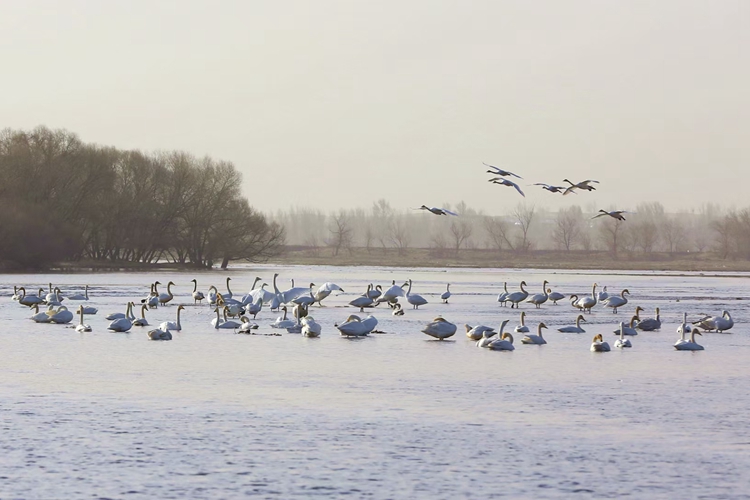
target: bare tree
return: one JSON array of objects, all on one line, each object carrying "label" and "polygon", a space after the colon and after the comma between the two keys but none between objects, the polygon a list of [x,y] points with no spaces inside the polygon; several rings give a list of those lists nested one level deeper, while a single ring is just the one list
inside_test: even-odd
[{"label": "bare tree", "polygon": [[516,249],[526,252],[533,246],[528,238],[528,232],[534,218],[535,212],[535,205],[528,206],[526,203],[519,203],[513,211],[512,214],[517,221],[517,225],[521,231],[521,237],[519,243],[516,247]]},{"label": "bare tree", "polygon": [[411,242],[411,234],[407,227],[407,222],[405,217],[392,217],[390,223],[390,230],[391,240],[398,251],[399,255],[405,255]]},{"label": "bare tree", "polygon": [[492,244],[498,251],[502,251],[506,247],[513,251],[513,245],[509,238],[511,226],[501,218],[497,217],[485,216],[482,220],[483,226]]},{"label": "bare tree", "polygon": [[440,257],[444,257],[445,251],[447,247],[447,241],[442,231],[439,231],[432,234],[430,242],[430,247],[435,256]]},{"label": "bare tree", "polygon": [[617,253],[621,243],[619,240],[620,233],[623,222],[609,217],[605,220],[601,220],[599,224],[599,238],[600,240],[607,250],[611,252],[614,258],[617,258]]},{"label": "bare tree", "polygon": [[458,220],[454,220],[451,222],[450,231],[453,237],[453,246],[456,256],[458,256],[461,246],[471,237],[473,230],[472,226],[466,218],[462,218]]},{"label": "bare tree", "polygon": [[650,220],[636,222],[633,226],[635,231],[633,232],[637,234],[637,244],[641,251],[646,254],[651,253],[658,242],[659,236],[658,230],[656,224]]},{"label": "bare tree", "polygon": [[385,253],[392,239],[391,232],[392,221],[394,217],[394,212],[391,206],[385,199],[382,198],[373,203],[372,211],[374,236],[376,240],[380,243],[382,249]]},{"label": "bare tree", "polygon": [[329,231],[330,235],[329,244],[333,249],[333,255],[337,256],[342,248],[349,250],[351,253],[351,249],[354,233],[353,229],[349,222],[349,218],[343,210],[341,210],[336,214],[332,215],[329,227]]},{"label": "bare tree", "polygon": [[662,227],[663,238],[666,244],[669,253],[671,254],[678,250],[683,243],[686,237],[684,228],[680,222],[673,218],[665,218]]},{"label": "bare tree", "polygon": [[582,212],[579,206],[572,206],[566,209],[559,210],[555,222],[555,226],[552,237],[558,248],[563,248],[567,251],[570,251],[573,244],[580,236],[581,232],[582,218]]}]

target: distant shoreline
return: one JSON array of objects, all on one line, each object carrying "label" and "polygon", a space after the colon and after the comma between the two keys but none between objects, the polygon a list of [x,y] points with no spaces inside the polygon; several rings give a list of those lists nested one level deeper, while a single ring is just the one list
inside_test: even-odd
[{"label": "distant shoreline", "polygon": [[[445,250],[441,253],[430,249],[413,248],[401,253],[391,247],[385,251],[381,248],[342,250],[335,257],[330,248],[291,247],[281,254],[263,263],[269,265],[372,266],[380,267],[528,269],[551,270],[675,272],[750,272],[750,260],[721,259],[711,253],[654,253],[647,255],[621,253],[616,260],[609,253],[600,251],[531,251],[526,253],[504,252],[483,249],[462,250],[457,254],[453,251]],[[0,262],[0,271],[4,274],[26,274],[104,272],[184,271],[196,273],[221,270],[216,266],[210,269],[169,262],[143,263],[96,261],[61,262],[45,270],[22,269]],[[238,262],[232,262],[226,271],[231,271]]]}]

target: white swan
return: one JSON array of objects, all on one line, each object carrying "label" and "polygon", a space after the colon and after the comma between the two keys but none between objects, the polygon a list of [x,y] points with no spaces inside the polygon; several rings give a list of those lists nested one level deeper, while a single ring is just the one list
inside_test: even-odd
[{"label": "white swan", "polygon": [[446,289],[446,291],[441,294],[441,299],[444,301],[442,302],[447,304],[449,299],[451,296],[450,287],[450,283],[448,283]]},{"label": "white swan", "polygon": [[547,290],[548,281],[544,279],[543,286],[543,294],[536,294],[528,298],[525,302],[533,303],[537,309],[541,308],[541,305],[547,301],[549,297]]},{"label": "white swan", "polygon": [[530,331],[527,325],[525,325],[525,319],[526,313],[521,311],[520,316],[520,324],[515,327],[514,330],[515,333],[527,333]]},{"label": "white swan", "polygon": [[[320,305],[322,300],[326,298],[334,291],[339,291],[343,293],[344,291],[341,287],[334,283],[326,282],[318,288],[314,295],[315,301]],[[377,298],[376,296],[372,298]],[[378,292],[378,296],[380,295]]]},{"label": "white swan", "polygon": [[213,306],[217,304],[217,302],[219,295],[218,290],[214,285],[210,285],[208,292],[208,295],[209,305]]},{"label": "white swan", "polygon": [[[60,291],[59,287],[52,287],[52,283],[49,283],[50,291],[45,297],[45,301],[48,305],[52,305],[59,306],[64,299],[61,295],[61,291]],[[40,295],[41,297],[41,292]]]},{"label": "white swan", "polygon": [[384,292],[382,296],[378,300],[378,302],[392,302],[396,301],[400,297],[404,297],[405,293],[402,287],[406,286],[406,282],[404,285],[400,286],[395,285],[395,280],[393,280],[392,285],[389,289]]},{"label": "white swan", "polygon": [[[176,285],[170,280],[167,285],[167,293],[158,294],[158,300],[160,305],[165,305],[175,297],[171,291],[171,287]],[[155,284],[155,290],[158,292],[156,285],[161,284],[157,281]]]},{"label": "white swan", "polygon": [[599,302],[601,302],[605,300],[609,297],[609,295],[607,291],[607,286],[604,286],[602,290],[598,293],[597,298]]},{"label": "white swan", "polygon": [[419,306],[427,304],[429,302],[425,298],[420,295],[411,293],[412,285],[412,281],[410,278],[408,281],[408,289],[406,293],[406,298],[409,303],[412,304],[414,309],[418,309]]},{"label": "white swan", "polygon": [[126,313],[111,313],[104,318],[107,320],[112,321],[125,318],[131,320],[136,319],[132,313],[131,302],[126,303]]},{"label": "white swan", "polygon": [[54,312],[53,306],[48,306],[48,310],[40,312],[39,308],[39,304],[35,304],[31,307],[35,312],[30,319],[38,323],[51,323],[51,316]]},{"label": "white swan", "polygon": [[616,348],[627,348],[632,347],[631,341],[624,338],[624,332],[625,326],[624,322],[620,322],[619,327],[619,338],[616,340],[615,345]]},{"label": "white swan", "polygon": [[157,329],[151,330],[147,334],[150,340],[167,341],[173,339],[172,335],[170,331],[161,328]]},{"label": "white swan", "polygon": [[368,284],[366,292],[349,302],[349,305],[360,308],[360,312],[364,312],[364,307],[372,307],[375,302],[375,300],[368,295],[371,289],[372,285]]},{"label": "white swan", "polygon": [[216,314],[216,318],[212,321],[212,325],[216,329],[236,329],[241,327],[243,323],[232,320],[226,319],[226,307],[224,310],[225,316],[223,320],[221,319],[220,314],[218,306],[215,310]]},{"label": "white swan", "polygon": [[613,313],[617,313],[617,309],[623,306],[628,303],[628,298],[624,296],[630,294],[629,289],[624,289],[618,297],[617,295],[608,297],[603,303],[606,307],[613,307]]},{"label": "white swan", "polygon": [[295,320],[287,319],[287,308],[288,307],[284,306],[281,308],[283,312],[283,316],[278,317],[274,322],[269,325],[273,328],[285,329],[293,327],[298,323]]},{"label": "white swan", "polygon": [[546,323],[540,322],[538,326],[538,333],[535,335],[526,334],[521,341],[524,344],[529,344],[540,345],[547,344],[546,340],[542,337],[542,329],[547,329]]},{"label": "white swan", "polygon": [[314,320],[313,316],[306,316],[301,320],[302,328],[301,332],[303,336],[313,338],[319,337],[322,331],[322,326]]},{"label": "white swan", "polygon": [[687,313],[683,313],[682,324],[678,327],[677,331],[680,335],[680,339],[674,343],[675,347],[680,344],[687,342],[685,338],[685,333],[692,333],[692,328],[687,322]]},{"label": "white swan", "polygon": [[511,302],[511,308],[518,308],[518,304],[523,301],[527,298],[529,294],[523,287],[527,285],[525,281],[521,281],[520,286],[521,291],[517,292],[513,292],[506,297],[506,301]]},{"label": "white swan", "polygon": [[271,291],[265,290],[265,287],[269,285],[266,283],[262,283],[261,287],[257,289],[252,290],[249,294],[253,302],[257,301],[258,298],[261,298],[263,304],[268,304],[272,301],[275,296]]},{"label": "white swan", "polygon": [[676,350],[686,350],[691,351],[700,350],[704,350],[703,346],[698,344],[695,340],[695,335],[702,335],[698,328],[692,328],[690,334],[690,340],[688,341],[678,342],[673,345]]},{"label": "white swan", "polygon": [[129,331],[132,327],[132,322],[130,318],[132,311],[133,302],[128,302],[127,309],[125,317],[118,318],[111,322],[107,329],[117,332],[125,332]]},{"label": "white swan", "polygon": [[192,297],[194,298],[194,304],[201,302],[204,300],[205,296],[203,293],[197,290],[197,279],[193,279],[190,281],[194,283],[194,289],[192,293]]},{"label": "white swan", "polygon": [[710,317],[707,315],[695,322],[693,324],[709,332],[714,330],[718,333],[722,333],[727,330],[731,329],[734,325],[734,322],[729,312],[725,310],[722,311],[722,316],[718,316]]},{"label": "white swan", "polygon": [[370,289],[367,293],[368,297],[369,297],[373,299],[378,299],[382,294],[382,285],[372,286],[372,282],[370,285],[371,285]]},{"label": "white swan", "polygon": [[340,331],[340,335],[347,337],[362,337],[367,335],[374,330],[378,322],[373,316],[369,315],[363,320],[358,315],[351,315],[341,324],[333,324]]},{"label": "white swan", "polygon": [[565,326],[557,329],[559,332],[568,333],[585,333],[585,329],[580,326],[581,321],[586,322],[584,316],[579,314],[577,318],[576,317],[576,322],[575,326]]},{"label": "white swan", "polygon": [[562,294],[558,292],[555,292],[548,288],[547,291],[549,300],[551,300],[555,306],[556,304],[557,306],[557,301],[561,300],[565,298],[565,295]]},{"label": "white swan", "polygon": [[492,337],[497,333],[499,338],[501,338],[504,332],[503,331],[509,320],[505,319],[501,324],[500,327],[496,333],[494,330],[485,330],[481,339],[478,340],[476,344],[477,347],[488,347],[491,342],[493,341]]},{"label": "white swan", "polygon": [[507,298],[509,294],[507,287],[507,282],[504,282],[504,291],[498,295],[497,300],[497,302],[501,303],[504,306],[508,305],[507,304]]},{"label": "white swan", "polygon": [[245,309],[246,314],[253,316],[253,319],[256,319],[258,313],[262,310],[262,306],[263,302],[261,296],[258,296],[255,302],[248,304]]},{"label": "white swan", "polygon": [[184,309],[184,305],[178,305],[176,313],[176,322],[168,321],[162,322],[159,327],[162,330],[168,330],[181,331],[180,313]]},{"label": "white swan", "polygon": [[253,322],[250,322],[249,318],[242,316],[240,319],[241,325],[237,333],[252,333],[252,331],[258,329],[259,325]]},{"label": "white swan", "polygon": [[230,283],[231,277],[227,277],[226,280],[226,284],[227,292],[223,294],[222,294],[225,299],[231,299],[235,296],[234,295],[230,288]]},{"label": "white swan", "polygon": [[85,315],[93,315],[97,314],[98,310],[98,309],[92,306],[83,306],[83,310]]},{"label": "white swan", "polygon": [[423,328],[421,332],[426,334],[441,341],[452,336],[456,333],[457,327],[456,325],[439,316],[434,319]]},{"label": "white swan", "polygon": [[591,296],[582,297],[578,302],[578,305],[582,308],[584,312],[589,312],[590,314],[592,308],[598,303],[597,298],[596,289],[598,285],[594,282]]},{"label": "white swan", "polygon": [[84,310],[83,305],[79,306],[79,312],[80,318],[79,323],[75,328],[76,331],[81,332],[91,332],[92,330],[91,326],[87,324],[84,324],[83,320],[84,318]]},{"label": "white swan", "polygon": [[593,339],[590,349],[593,352],[609,352],[610,348],[609,344],[603,340],[602,334],[597,334]]},{"label": "white swan", "polygon": [[88,301],[89,299],[88,293],[89,287],[88,283],[87,285],[86,283],[84,294],[75,294],[65,297],[68,299],[66,300],[81,301]]},{"label": "white swan", "polygon": [[310,306],[316,302],[315,296],[314,295],[313,288],[315,285],[314,283],[310,283],[309,294],[303,294],[291,300],[291,302],[298,305]]},{"label": "white swan", "polygon": [[491,341],[487,347],[492,350],[505,351],[512,351],[516,349],[513,345],[514,337],[509,333],[503,333],[501,338]]},{"label": "white swan", "polygon": [[423,205],[418,209],[421,210],[426,210],[436,215],[447,215],[458,216],[458,214],[449,210],[442,208],[432,207],[428,207],[424,205]]},{"label": "white swan", "polygon": [[619,335],[622,331],[622,335],[633,336],[639,335],[636,327],[638,320],[638,315],[633,315],[630,321],[629,326],[623,326],[622,328],[618,328],[613,331],[614,333]]},{"label": "white swan", "polygon": [[484,332],[487,331],[491,332],[493,335],[496,333],[494,329],[488,326],[482,325],[478,325],[473,327],[465,323],[466,332],[466,336],[470,339],[476,341],[480,340],[484,336]]},{"label": "white swan", "polygon": [[638,321],[636,328],[643,331],[652,331],[660,329],[661,325],[660,315],[660,311],[659,307],[655,307],[655,318],[648,318]]},{"label": "white swan", "polygon": [[579,302],[580,300],[577,294],[573,294],[569,297],[570,303],[571,301],[571,306],[581,311],[583,311],[583,307],[582,306]]},{"label": "white swan", "polygon": [[18,287],[15,284],[14,287],[14,293],[11,298],[14,301],[18,301],[21,296],[19,293]]},{"label": "white swan", "polygon": [[141,303],[148,305],[149,308],[157,308],[159,304],[159,297],[156,291],[156,283],[152,283],[150,287],[150,294],[143,299],[141,299]]},{"label": "white swan", "polygon": [[20,287],[19,290],[21,291],[22,295],[19,297],[18,302],[23,305],[31,307],[36,304],[40,304],[44,302],[44,300],[41,296],[44,290],[40,288],[40,295],[27,295],[25,287]]},{"label": "white swan", "polygon": [[145,313],[148,308],[147,304],[142,304],[141,307],[141,318],[139,318],[132,320],[133,326],[143,327],[144,326],[149,326],[149,324],[145,317]]}]

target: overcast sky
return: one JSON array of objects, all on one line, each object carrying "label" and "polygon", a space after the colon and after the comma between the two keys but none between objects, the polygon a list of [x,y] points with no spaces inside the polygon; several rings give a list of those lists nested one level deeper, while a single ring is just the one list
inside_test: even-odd
[{"label": "overcast sky", "polygon": [[[148,151],[180,149],[231,161],[244,173],[244,191],[257,208],[269,211],[294,205],[331,210],[343,207],[369,207],[374,199],[385,198],[398,208],[464,202],[493,214],[503,213],[522,199],[513,189],[488,183],[483,160],[520,174],[528,202],[552,209],[574,203],[629,209],[644,201],[660,201],[672,211],[711,201],[741,207],[750,205],[747,192],[750,179],[750,2],[744,0],[580,1],[313,0],[193,1],[50,1],[4,0],[0,4],[0,127],[31,128],[41,124],[76,132],[84,141]],[[598,191],[562,197],[525,184],[536,182],[559,183],[566,177],[572,180],[597,179]]]}]

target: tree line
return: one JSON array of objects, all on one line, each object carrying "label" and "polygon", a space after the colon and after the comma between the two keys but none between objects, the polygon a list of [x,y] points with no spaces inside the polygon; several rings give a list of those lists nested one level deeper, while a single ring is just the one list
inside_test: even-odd
[{"label": "tree line", "polygon": [[648,257],[657,253],[670,254],[711,252],[717,257],[750,259],[750,209],[736,210],[723,210],[716,205],[708,203],[687,211],[668,213],[660,202],[638,204],[624,222],[607,217],[592,219],[599,207],[573,205],[555,212],[527,203],[520,203],[505,215],[489,215],[462,202],[456,205],[445,203],[440,206],[458,212],[460,217],[438,216],[422,211],[394,209],[386,199],[374,201],[370,209],[342,209],[331,213],[309,208],[293,208],[268,215],[287,229],[287,241],[289,245],[306,248],[313,253],[329,251],[334,255],[357,248],[388,253],[404,254],[410,248],[429,248],[436,257],[459,256],[463,250],[485,249],[500,252],[527,252],[535,250],[580,251],[608,252],[614,259],[622,255]]},{"label": "tree line", "polygon": [[26,268],[42,268],[56,262],[86,259],[115,262],[146,263],[166,261],[199,267],[210,267],[217,263],[224,267],[232,260],[263,261],[276,254],[285,243],[284,227],[252,208],[241,192],[241,175],[231,162],[196,157],[181,151],[146,153],[84,143],[72,132],[39,127],[31,131],[6,129],[0,132],[0,237],[0,262]]}]

